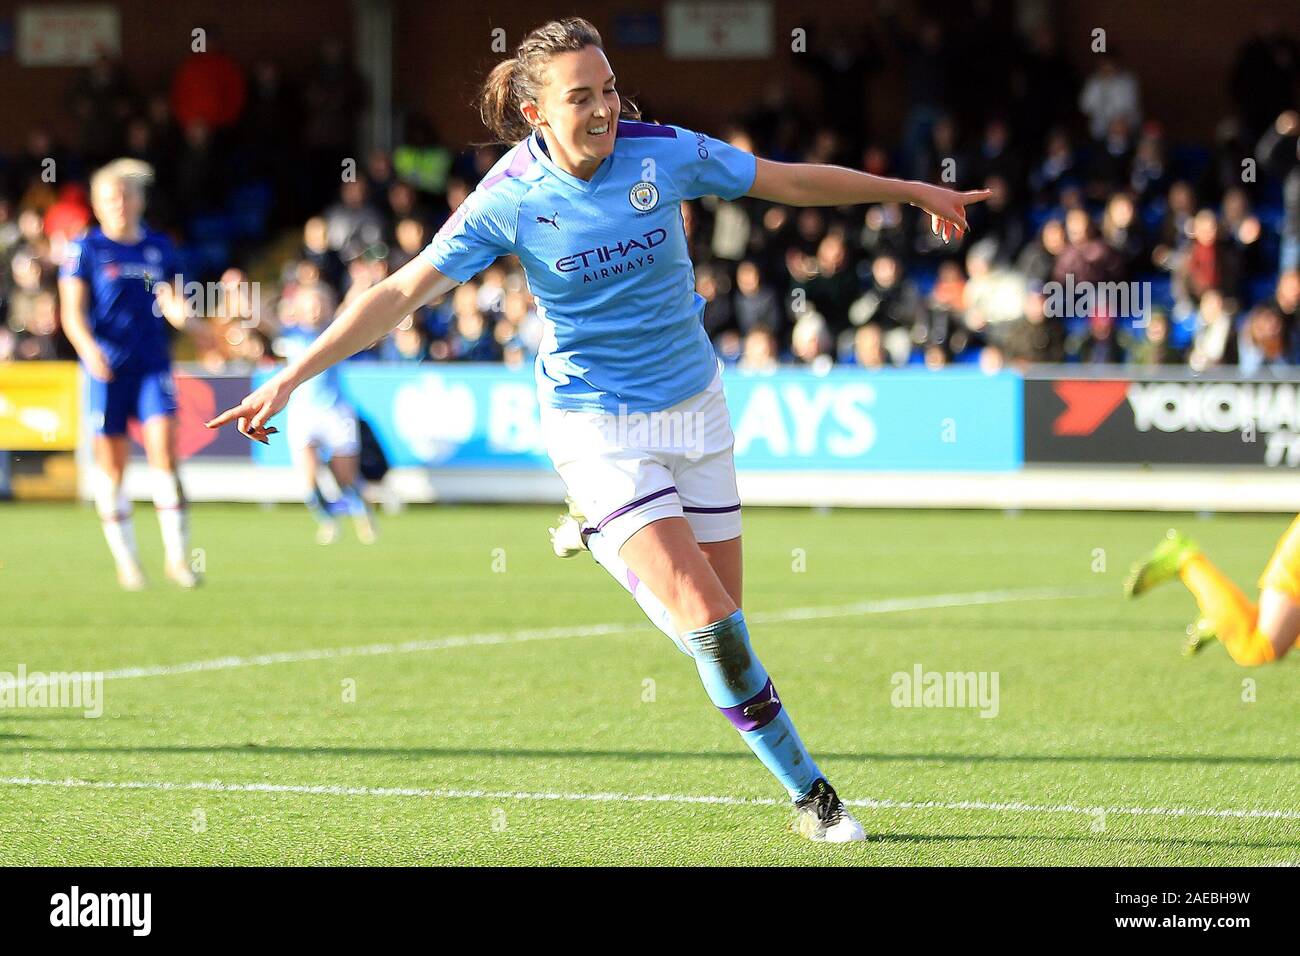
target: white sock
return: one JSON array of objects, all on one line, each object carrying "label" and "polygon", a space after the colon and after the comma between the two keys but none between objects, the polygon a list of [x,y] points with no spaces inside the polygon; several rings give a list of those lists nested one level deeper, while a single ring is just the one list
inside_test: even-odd
[{"label": "white sock", "polygon": [[138,559],[131,504],[120,483],[115,483],[107,473],[97,470],[92,481],[96,508],[110,552],[117,566],[138,566]]},{"label": "white sock", "polygon": [[152,472],[153,498],[159,522],[167,564],[187,563],[189,558],[188,533],[188,510],[184,500],[178,474],[154,468]]},{"label": "white sock", "polygon": [[631,594],[651,622],[674,642],[678,649],[688,656],[692,656],[689,650],[679,637],[667,608],[631,570],[622,560],[610,542],[599,532],[594,532],[587,536],[587,545],[595,560],[610,573],[621,586]]}]

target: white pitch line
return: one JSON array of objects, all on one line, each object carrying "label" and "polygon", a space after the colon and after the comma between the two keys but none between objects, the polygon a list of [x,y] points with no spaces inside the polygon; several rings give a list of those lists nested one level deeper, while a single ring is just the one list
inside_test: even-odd
[{"label": "white pitch line", "polygon": [[[493,799],[497,800],[693,804],[740,806],[787,806],[789,802],[770,798],[749,798],[720,795],[581,793],[313,785],[241,784],[212,781],[179,782],[155,781],[90,781],[71,778],[58,780],[24,777],[0,778],[0,786],[189,792],[283,794],[361,797],[408,797],[428,799]],[[1226,809],[1183,807],[1074,806],[1069,804],[1041,805],[1013,802],[957,801],[903,801],[887,799],[844,800],[848,806],[875,809],[964,811],[1023,814],[1123,815],[1127,816],[1202,817],[1236,819],[1300,820],[1300,810],[1268,809]]]},{"label": "white pitch line", "polygon": [[[641,630],[644,625],[631,623],[611,623],[474,634],[368,645],[278,652],[249,656],[232,656],[173,664],[122,668],[102,672],[103,680],[124,680],[268,665],[441,650],[460,647],[506,644],[621,634]],[[1039,588],[928,595],[860,602],[833,606],[796,608],[746,615],[751,624],[764,624],[909,611],[1069,598],[1095,593],[1092,588]],[[33,687],[47,680],[45,676],[29,676],[24,683]]]}]

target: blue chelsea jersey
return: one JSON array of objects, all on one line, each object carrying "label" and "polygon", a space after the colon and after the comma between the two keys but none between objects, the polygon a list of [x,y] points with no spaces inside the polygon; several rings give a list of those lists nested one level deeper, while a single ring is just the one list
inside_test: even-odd
[{"label": "blue chelsea jersey", "polygon": [[170,367],[170,335],[168,322],[155,307],[154,285],[158,282],[181,283],[179,262],[172,243],[164,234],[145,229],[139,242],[127,245],[107,238],[97,226],[68,243],[60,270],[60,278],[77,278],[88,285],[87,312],[91,334],[114,370],[158,371]]},{"label": "blue chelsea jersey", "polygon": [[697,293],[680,210],[681,201],[711,194],[734,200],[753,187],[756,157],[714,138],[674,126],[618,121],[614,150],[588,182],[571,175],[553,163],[536,133],[508,151],[421,253],[428,263],[453,280],[465,282],[504,254],[519,256],[545,327],[535,367],[540,401],[555,408],[608,412],[662,410],[707,388],[719,366],[702,322],[704,300]]}]

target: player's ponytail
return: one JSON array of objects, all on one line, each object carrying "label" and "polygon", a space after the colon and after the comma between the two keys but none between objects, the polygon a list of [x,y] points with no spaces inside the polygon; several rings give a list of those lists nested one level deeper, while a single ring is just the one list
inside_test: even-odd
[{"label": "player's ponytail", "polygon": [[514,143],[526,137],[530,131],[528,125],[519,109],[515,91],[515,73],[518,66],[518,58],[512,57],[497,64],[492,70],[485,81],[480,95],[479,108],[482,121],[496,139],[501,142]]},{"label": "player's ponytail", "polygon": [[[599,32],[588,20],[574,17],[549,22],[531,31],[518,46],[514,56],[496,65],[485,80],[479,98],[479,110],[482,121],[498,142],[513,144],[527,137],[533,129],[521,112],[522,103],[537,101],[543,85],[545,67],[550,58],[558,53],[579,51],[589,46],[604,49]],[[621,116],[639,119],[639,113],[633,104],[624,99]]]}]

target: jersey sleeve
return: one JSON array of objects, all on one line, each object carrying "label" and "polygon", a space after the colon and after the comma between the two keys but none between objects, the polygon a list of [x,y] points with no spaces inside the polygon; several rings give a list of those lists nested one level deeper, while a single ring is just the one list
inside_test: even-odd
[{"label": "jersey sleeve", "polygon": [[88,283],[92,281],[92,255],[85,242],[84,238],[70,239],[66,244],[63,257],[59,269],[59,279],[80,279]]},{"label": "jersey sleeve", "polygon": [[517,208],[505,188],[489,190],[478,187],[466,198],[420,254],[423,259],[444,275],[463,283],[482,271],[499,257],[513,253]]},{"label": "jersey sleeve", "polygon": [[692,199],[707,195],[714,195],[727,200],[736,199],[748,192],[753,184],[756,172],[756,157],[723,141],[705,134],[674,126],[679,133],[675,141],[677,166],[675,176],[683,193],[683,198]]}]

